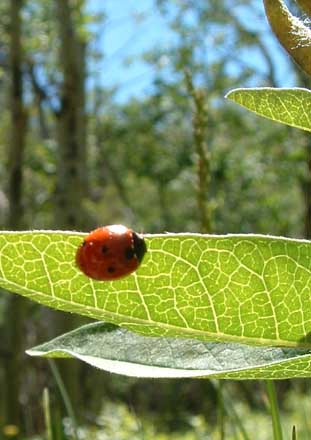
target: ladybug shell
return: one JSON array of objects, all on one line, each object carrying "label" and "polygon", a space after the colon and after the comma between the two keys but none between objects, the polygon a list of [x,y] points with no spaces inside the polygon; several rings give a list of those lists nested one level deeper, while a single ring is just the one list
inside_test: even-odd
[{"label": "ladybug shell", "polygon": [[76,254],[76,263],[80,270],[87,276],[93,279],[106,281],[115,280],[130,274],[138,268],[147,249],[143,237],[122,225],[111,225],[99,228],[93,231],[87,236],[79,247]]}]

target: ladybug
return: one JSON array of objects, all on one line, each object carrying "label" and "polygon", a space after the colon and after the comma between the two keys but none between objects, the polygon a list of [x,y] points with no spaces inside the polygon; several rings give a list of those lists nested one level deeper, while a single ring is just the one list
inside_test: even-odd
[{"label": "ladybug", "polygon": [[101,227],[89,233],[77,250],[76,257],[76,263],[79,269],[87,276],[96,280],[109,281],[118,279],[128,275],[138,268],[147,250],[143,237],[130,229],[122,225],[108,225],[110,226]]}]

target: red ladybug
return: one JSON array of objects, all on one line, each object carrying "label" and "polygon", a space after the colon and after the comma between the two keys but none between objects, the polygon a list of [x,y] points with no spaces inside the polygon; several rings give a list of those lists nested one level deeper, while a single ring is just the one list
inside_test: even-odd
[{"label": "red ladybug", "polygon": [[143,237],[122,225],[111,225],[99,228],[93,231],[87,236],[79,247],[76,254],[76,263],[80,270],[87,276],[96,280],[108,281],[118,279],[130,274],[138,268],[147,250]]}]

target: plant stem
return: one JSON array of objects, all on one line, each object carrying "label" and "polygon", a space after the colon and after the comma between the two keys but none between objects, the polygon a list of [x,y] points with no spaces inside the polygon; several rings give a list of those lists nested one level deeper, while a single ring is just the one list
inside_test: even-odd
[{"label": "plant stem", "polygon": [[68,415],[72,422],[73,433],[74,433],[73,437],[77,440],[78,440],[77,427],[77,423],[75,415],[71,401],[66,389],[65,385],[60,375],[57,367],[53,359],[48,359],[48,362],[55,380],[59,389],[62,398]]},{"label": "plant stem", "polygon": [[239,415],[235,409],[230,395],[224,386],[221,380],[211,380],[211,382],[215,388],[217,393],[218,399],[219,401],[219,395],[221,392],[224,410],[225,414],[229,417],[236,426],[240,432],[241,438],[244,440],[251,440],[247,433],[243,425],[243,423]]},{"label": "plant stem", "polygon": [[198,175],[198,182],[197,197],[199,216],[200,216],[201,230],[204,233],[212,233],[211,208],[211,204],[207,202],[207,198],[211,177],[210,155],[207,148],[206,139],[207,116],[206,101],[206,97],[204,91],[195,87],[190,73],[186,69],[185,74],[185,79],[188,92],[192,98],[194,104],[193,127],[193,132],[194,142],[198,159],[197,169]]},{"label": "plant stem", "polygon": [[51,423],[50,403],[49,391],[48,388],[44,388],[43,393],[43,407],[45,422],[46,428],[46,432],[47,440],[53,440],[52,428]]},{"label": "plant stem", "polygon": [[239,430],[242,438],[244,440],[250,440],[250,438],[247,433],[245,429],[242,421],[238,413],[237,413],[231,400],[232,399],[227,396],[227,392],[225,398],[226,405],[225,403],[225,405],[226,411],[230,417],[234,424],[235,423]]},{"label": "plant stem", "polygon": [[222,388],[223,385],[221,381],[218,382],[217,391],[217,424],[219,428],[220,434],[220,440],[224,440],[225,438],[225,411],[223,395]]},{"label": "plant stem", "polygon": [[296,429],[295,424],[292,429],[292,440],[297,440],[296,431]]},{"label": "plant stem", "polygon": [[276,393],[275,385],[273,381],[271,380],[267,380],[266,383],[266,388],[269,401],[273,427],[273,436],[274,440],[283,440],[283,437],[281,425],[279,412]]}]

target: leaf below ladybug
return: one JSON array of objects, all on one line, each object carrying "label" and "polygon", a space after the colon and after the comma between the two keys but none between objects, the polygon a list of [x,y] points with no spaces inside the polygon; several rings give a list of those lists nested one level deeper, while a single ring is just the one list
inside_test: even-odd
[{"label": "leaf below ladybug", "polygon": [[74,357],[103,370],[122,375],[149,378],[184,378],[207,377],[234,379],[282,379],[296,377],[311,377],[311,350],[288,349],[264,347],[253,347],[239,344],[211,343],[193,340],[178,338],[148,337],[139,335],[111,324],[99,322],[84,326],[80,328],[27,351],[28,355],[52,358],[63,357]]}]

